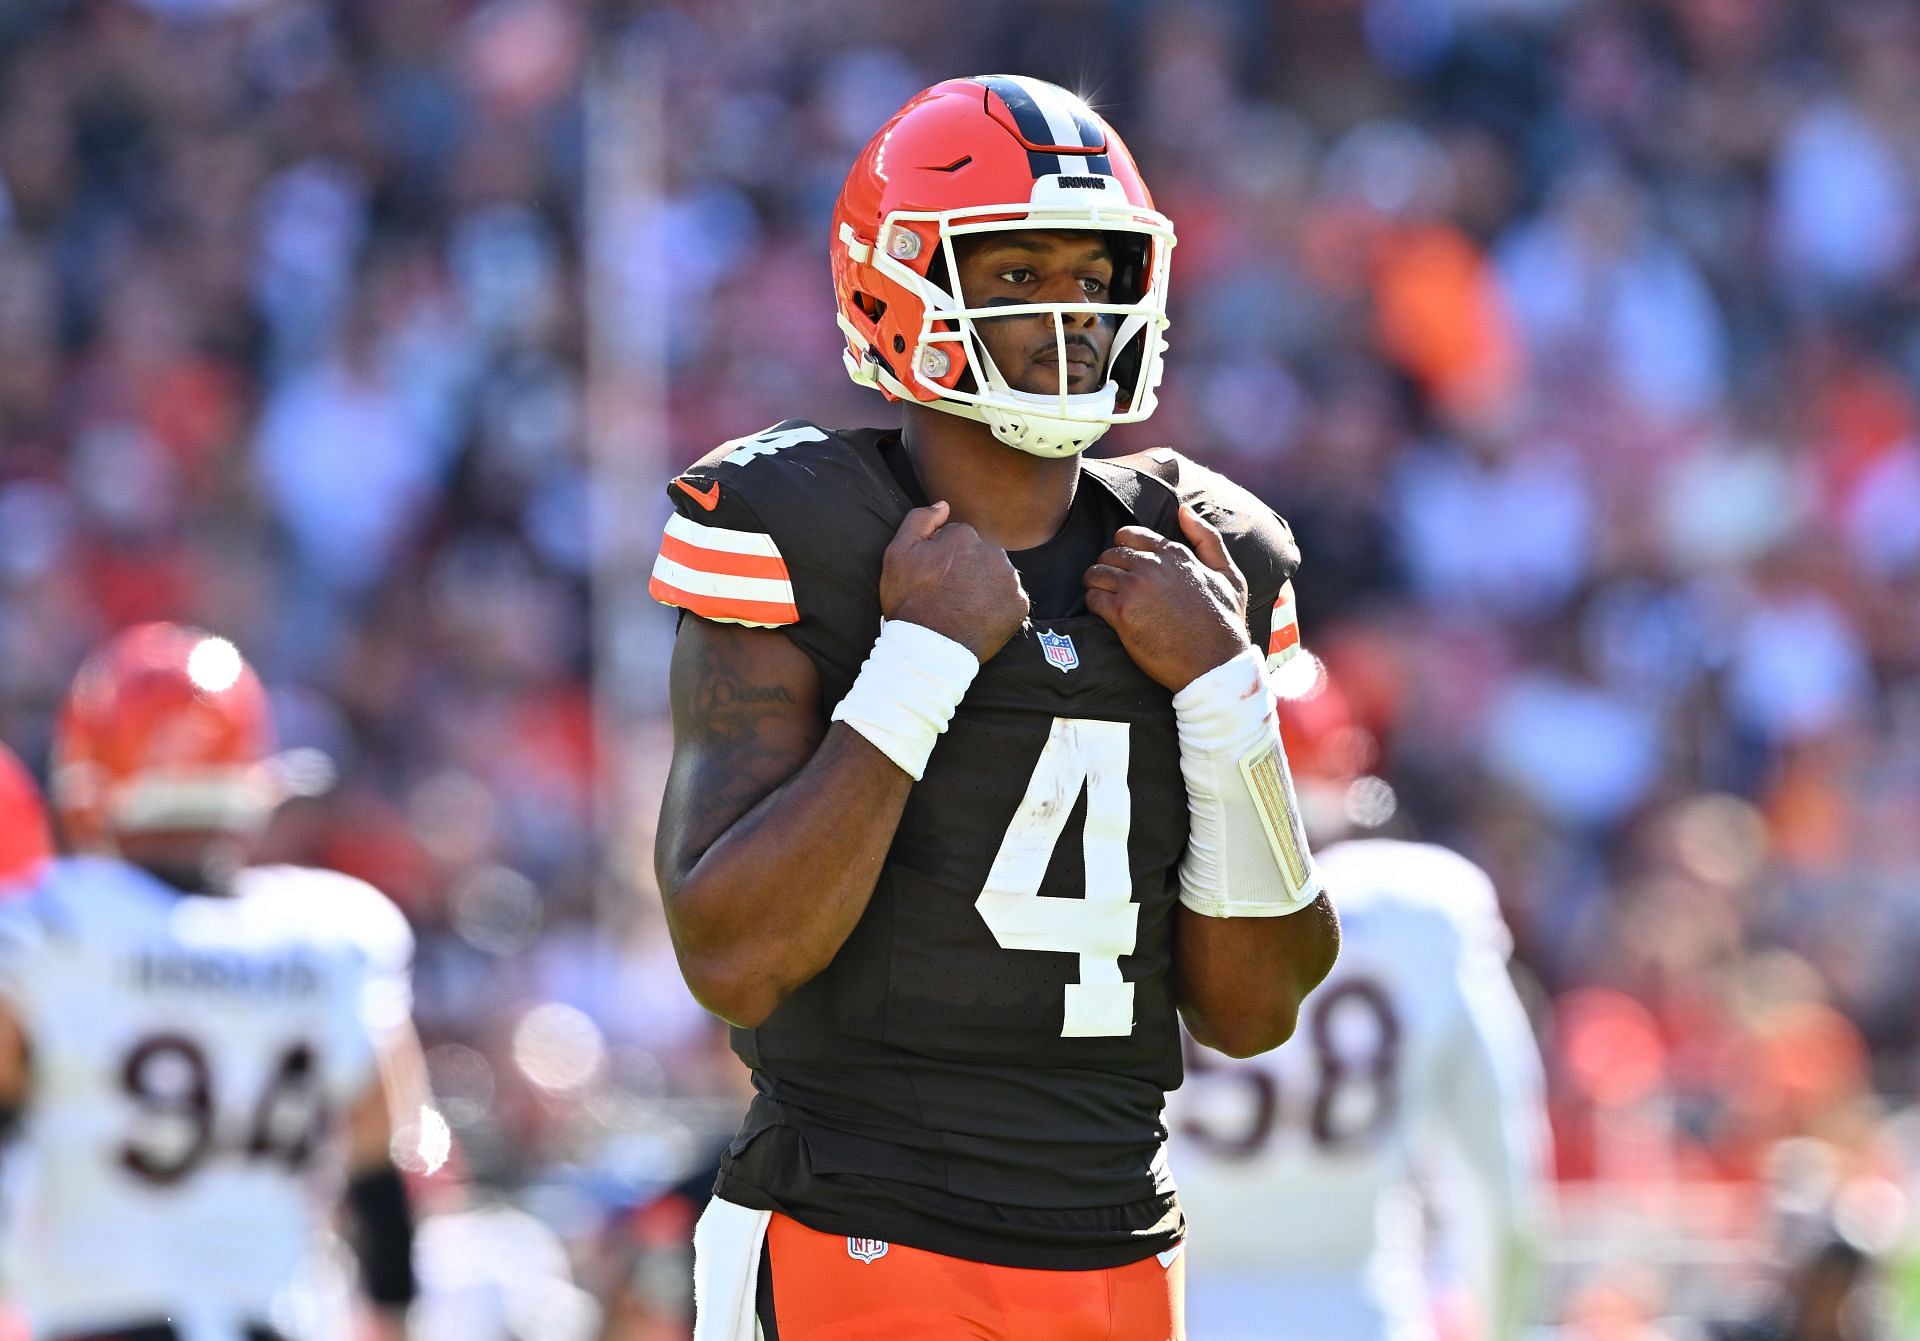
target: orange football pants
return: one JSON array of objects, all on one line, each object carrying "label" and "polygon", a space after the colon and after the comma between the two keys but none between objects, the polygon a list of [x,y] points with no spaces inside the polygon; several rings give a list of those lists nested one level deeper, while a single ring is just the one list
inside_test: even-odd
[{"label": "orange football pants", "polygon": [[[902,1246],[817,1232],[775,1213],[767,1229],[765,1262],[770,1269],[770,1290],[777,1341],[1183,1341],[1184,1256],[1177,1254],[1165,1265],[1156,1256],[1118,1267],[1088,1270],[1046,1270],[988,1265]],[[769,1297],[768,1282],[762,1282],[762,1299]]]}]

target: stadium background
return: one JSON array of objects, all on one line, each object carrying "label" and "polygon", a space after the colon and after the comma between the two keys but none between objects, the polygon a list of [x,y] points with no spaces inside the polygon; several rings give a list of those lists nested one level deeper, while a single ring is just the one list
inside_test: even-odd
[{"label": "stadium background", "polygon": [[[1920,11],[1892,0],[1419,0],[632,3],[538,0],[10,0],[0,8],[0,737],[43,771],[52,710],[83,650],[136,618],[192,619],[236,639],[274,686],[287,743],[326,750],[340,785],[283,816],[275,853],[362,874],[396,897],[420,931],[419,1019],[458,1156],[428,1190],[436,1205],[517,1204],[556,1230],[583,1285],[618,1292],[617,1335],[671,1337],[684,1225],[657,1194],[697,1165],[739,1104],[740,1077],[673,970],[646,858],[662,756],[660,668],[672,623],[639,590],[674,466],[785,416],[876,423],[884,408],[840,374],[826,262],[826,217],[844,169],[872,129],[914,89],[945,75],[1013,68],[1080,88],[1116,121],[1176,226],[1171,370],[1156,420],[1117,444],[1173,443],[1258,489],[1300,533],[1302,626],[1376,736],[1400,831],[1453,843],[1496,877],[1551,1068],[1563,1196],[1539,1321],[1556,1338],[1686,1338],[1700,1319],[1738,1315],[1805,1236],[1836,1230],[1880,1257],[1907,1335],[1919,1334],[1905,1201],[1920,1185],[1920,467]],[[591,1311],[522,1306],[553,1337],[591,1334]]]}]

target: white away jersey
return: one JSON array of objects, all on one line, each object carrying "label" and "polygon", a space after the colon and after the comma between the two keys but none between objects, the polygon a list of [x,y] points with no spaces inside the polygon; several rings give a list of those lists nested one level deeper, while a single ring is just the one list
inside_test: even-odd
[{"label": "white away jersey", "polygon": [[1419,1189],[1425,1185],[1446,1228],[1468,1231],[1466,1272],[1484,1317],[1504,1312],[1498,1295],[1510,1238],[1531,1220],[1545,1175],[1546,1137],[1541,1059],[1506,968],[1510,942],[1488,878],[1466,859],[1437,846],[1367,839],[1333,845],[1319,853],[1322,875],[1341,915],[1342,944],[1337,966],[1305,1003],[1295,1036],[1277,1051],[1239,1062],[1189,1044],[1186,1085],[1170,1098],[1171,1162],[1189,1224],[1188,1316],[1191,1335],[1211,1341],[1426,1341],[1432,1334]]},{"label": "white away jersey", "polygon": [[7,1199],[7,1290],[26,1310],[37,1336],[173,1317],[185,1341],[229,1341],[244,1320],[265,1323],[300,1341],[317,1335],[327,1216],[342,1189],[344,1167],[334,1119],[377,1081],[377,1048],[409,1015],[410,929],[396,908],[370,886],[336,873],[281,866],[246,871],[230,897],[183,895],[124,862],[89,858],[55,862],[33,893],[0,906],[0,989],[24,1026],[32,1051],[32,1087],[21,1138],[19,1185]]}]

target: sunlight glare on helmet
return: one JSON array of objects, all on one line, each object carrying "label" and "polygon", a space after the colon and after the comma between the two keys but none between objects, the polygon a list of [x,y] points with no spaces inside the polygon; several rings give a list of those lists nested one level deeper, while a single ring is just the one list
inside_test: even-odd
[{"label": "sunlight glare on helmet", "polygon": [[215,695],[230,688],[240,679],[244,664],[236,647],[225,638],[207,637],[198,642],[189,654],[187,662],[187,675],[197,690]]}]

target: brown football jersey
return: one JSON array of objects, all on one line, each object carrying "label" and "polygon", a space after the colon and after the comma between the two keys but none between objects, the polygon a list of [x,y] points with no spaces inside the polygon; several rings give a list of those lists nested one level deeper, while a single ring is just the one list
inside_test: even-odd
[{"label": "brown football jersey", "polygon": [[[1259,648],[1299,557],[1284,523],[1248,492],[1164,450],[1136,458],[1086,461],[1068,524],[1046,545],[1010,556],[1034,600],[1034,616],[979,672],[911,794],[866,913],[828,968],[787,998],[761,1027],[733,1033],[760,1092],[717,1184],[728,1200],[782,1211],[815,1228],[1009,1265],[1093,1268],[1137,1259],[1177,1241],[1182,1227],[1162,1154],[1164,1093],[1181,1082],[1180,1042],[1170,974],[1177,871],[1189,824],[1170,692],[1135,667],[1114,631],[1085,608],[1079,576],[1130,522],[1178,537],[1177,504],[1187,500],[1220,529],[1250,584],[1249,635]],[[895,432],[832,431],[789,420],[760,435],[724,445],[672,482],[675,515],[652,588],[660,599],[698,615],[779,628],[815,662],[829,706],[845,695],[881,628],[878,583],[884,551],[908,510],[925,502]]]}]

